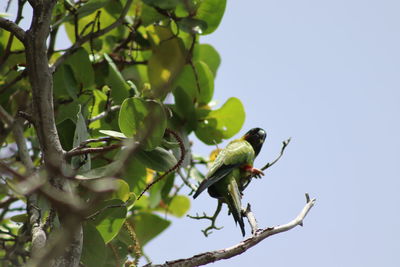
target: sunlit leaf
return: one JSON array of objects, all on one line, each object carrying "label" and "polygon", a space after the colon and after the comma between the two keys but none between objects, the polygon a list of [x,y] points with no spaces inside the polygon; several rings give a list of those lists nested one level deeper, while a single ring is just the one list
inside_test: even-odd
[{"label": "sunlit leaf", "polygon": [[197,10],[195,18],[198,19],[202,20],[207,24],[207,28],[203,31],[203,34],[209,34],[215,31],[219,25],[221,21],[225,11],[226,4],[227,0],[202,0],[199,7]]},{"label": "sunlit leaf", "polygon": [[116,179],[117,185],[117,190],[114,192],[113,193],[111,197],[113,199],[119,199],[125,202],[129,199],[130,195],[130,191],[128,183],[121,179]]},{"label": "sunlit leaf", "polygon": [[128,220],[133,223],[139,243],[143,246],[152,239],[158,235],[163,231],[169,226],[171,222],[162,218],[157,215],[145,212],[140,212]]},{"label": "sunlit leaf", "polygon": [[118,233],[124,223],[127,212],[127,208],[123,206],[123,202],[118,199],[106,201],[98,208],[102,211],[95,217],[94,224],[106,243],[110,242]]},{"label": "sunlit leaf", "polygon": [[152,90],[153,97],[159,97],[163,98],[171,89],[172,83],[176,78],[185,63],[184,48],[182,41],[178,38],[173,36],[172,32],[168,29],[164,27],[154,27],[152,33],[151,31],[154,44],[153,53],[148,62],[148,75]]},{"label": "sunlit leaf", "polygon": [[220,143],[224,139],[228,139],[240,131],[245,119],[245,115],[244,108],[240,100],[233,97],[228,99],[224,105],[220,108],[212,111],[208,113],[207,117],[202,120],[198,125],[198,127],[195,133],[198,138],[205,143],[211,145],[215,143]]},{"label": "sunlit leaf", "polygon": [[218,68],[221,62],[221,58],[219,54],[216,50],[215,48],[208,44],[201,44],[199,47],[199,60],[200,60],[207,64],[210,69],[215,77],[216,77]]},{"label": "sunlit leaf", "polygon": [[188,197],[186,196],[180,195],[176,195],[169,204],[168,207],[167,212],[177,217],[182,217],[187,213],[190,208],[190,201]]},{"label": "sunlit leaf", "polygon": [[181,1],[179,0],[144,0],[142,1],[148,5],[157,7],[163,9],[172,9],[176,7],[176,5]]},{"label": "sunlit leaf", "polygon": [[123,133],[111,130],[99,130],[99,132],[112,137],[120,139],[123,139],[127,138]]}]

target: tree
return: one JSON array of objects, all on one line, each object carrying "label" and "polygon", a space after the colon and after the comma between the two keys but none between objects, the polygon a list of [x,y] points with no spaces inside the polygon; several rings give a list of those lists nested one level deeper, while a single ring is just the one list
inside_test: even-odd
[{"label": "tree", "polygon": [[[206,144],[212,145],[235,135],[242,127],[245,117],[244,109],[239,99],[232,97],[218,109],[212,106],[215,78],[220,61],[219,53],[210,45],[199,43],[199,37],[213,32],[219,26],[227,1],[215,0],[92,0],[88,1],[18,0],[18,10],[14,21],[0,16],[0,75],[1,160],[0,227],[1,257],[5,266],[77,266],[81,263],[85,266],[120,266],[125,263],[137,265],[144,245],[169,226],[169,221],[156,214],[161,211],[179,217],[185,215],[190,206],[190,199],[180,191],[184,186],[193,191],[204,176],[197,167],[208,163],[208,158],[193,156],[189,139],[191,133]],[[300,224],[314,202],[307,197],[307,204],[297,219],[287,225],[259,230],[254,217],[249,208],[244,211],[253,229],[253,236],[230,249],[200,254],[188,259],[178,260],[167,264],[194,266],[237,255],[269,236],[292,228]],[[31,26],[26,31],[19,27],[24,7],[29,4],[33,10]],[[72,44],[68,49],[57,50],[55,44],[62,25]],[[215,216],[210,219],[214,228]]]}]

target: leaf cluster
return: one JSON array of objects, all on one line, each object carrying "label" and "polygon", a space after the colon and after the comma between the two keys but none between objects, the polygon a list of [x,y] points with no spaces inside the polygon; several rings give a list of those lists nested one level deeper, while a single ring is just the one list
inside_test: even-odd
[{"label": "leaf cluster", "polygon": [[[67,0],[57,2],[53,12],[48,51],[49,64],[54,66],[53,81],[54,110],[58,135],[66,155],[66,172],[71,178],[71,186],[77,189],[77,197],[84,203],[93,203],[84,212],[84,239],[82,262],[85,266],[114,266],[131,258],[140,258],[144,246],[168,227],[171,222],[164,215],[183,217],[190,207],[190,199],[179,191],[189,185],[189,192],[203,176],[196,166],[206,163],[206,159],[193,157],[189,137],[193,133],[203,143],[211,145],[232,137],[240,130],[244,122],[245,114],[241,101],[233,96],[216,109],[213,99],[215,87],[214,83],[221,60],[219,54],[211,45],[200,43],[201,36],[214,33],[224,15],[226,0],[93,0],[76,2]],[[35,116],[31,111],[32,99],[30,83],[26,74],[26,52],[21,42],[5,31],[0,31],[0,105],[15,118],[22,112],[34,117],[24,125],[24,135],[29,145],[29,153],[36,167],[40,168],[42,161],[40,142],[33,127]],[[2,174],[0,185],[0,203],[5,209],[0,215],[0,238],[12,237],[2,243],[5,248],[0,254],[2,258],[8,257],[7,253],[16,241],[14,237],[25,230],[27,215],[24,209],[27,194],[35,191],[36,184],[21,191],[21,181],[8,174]],[[11,125],[2,120],[0,126],[1,160],[24,178],[26,168],[21,162],[17,153]],[[51,224],[46,230],[50,233],[52,227],[57,227],[57,219],[51,215],[54,207],[52,198],[42,196],[39,208],[42,213],[42,222]],[[64,29],[72,45],[68,49],[57,50],[55,45],[59,31]],[[150,188],[147,194],[137,201],[137,197],[147,185],[161,176],[165,177]],[[133,154],[121,164],[124,153],[130,145],[137,145]],[[127,15],[120,20],[120,14],[128,7]],[[20,263],[26,259],[22,256],[14,260]],[[18,206],[20,210],[14,210],[10,204]],[[169,130],[181,138],[168,134]]]}]

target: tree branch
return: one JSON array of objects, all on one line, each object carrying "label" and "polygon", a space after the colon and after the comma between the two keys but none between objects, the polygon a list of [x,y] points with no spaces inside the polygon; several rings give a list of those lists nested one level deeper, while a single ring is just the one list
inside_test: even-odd
[{"label": "tree branch", "polygon": [[242,213],[246,216],[250,225],[252,229],[252,234],[254,235],[258,230],[259,229],[258,226],[256,219],[252,211],[251,210],[251,206],[249,202],[246,208],[247,209],[242,209]]},{"label": "tree branch", "polygon": [[125,17],[128,12],[133,0],[128,0],[125,5],[119,17],[116,21],[105,28],[95,32],[90,33],[84,36],[79,39],[69,48],[66,51],[62,56],[57,59],[55,63],[51,66],[53,73],[59,65],[60,65],[72,54],[80,47],[85,43],[91,40],[92,39],[99,37],[109,32],[117,27],[122,24]]},{"label": "tree branch", "polygon": [[95,148],[90,147],[86,147],[74,149],[70,151],[68,151],[65,155],[66,159],[68,159],[74,156],[87,154],[96,153],[101,153],[105,152],[122,147],[122,144],[118,143],[119,144],[113,144],[108,146],[100,147],[93,147]]},{"label": "tree branch", "polygon": [[119,110],[121,106],[119,105],[116,105],[112,106],[108,109],[107,109],[104,111],[93,117],[88,120],[88,124],[92,123],[92,122],[96,121],[105,117],[111,112]]},{"label": "tree branch", "polygon": [[8,31],[21,41],[23,43],[25,43],[26,34],[24,30],[17,25],[17,24],[10,20],[0,17],[0,28],[2,28]]},{"label": "tree branch", "polygon": [[291,139],[291,138],[288,139],[282,142],[282,147],[279,155],[275,160],[271,162],[266,164],[263,168],[261,168],[262,171],[267,169],[272,166],[277,162],[278,162],[281,157],[282,157],[285,150],[289,143],[290,143]]},{"label": "tree branch", "polygon": [[258,230],[253,236],[245,240],[234,246],[227,248],[203,253],[195,255],[189,258],[170,261],[168,261],[163,264],[154,264],[156,265],[148,264],[144,266],[149,267],[183,267],[183,266],[187,267],[204,265],[210,263],[224,259],[231,258],[240,254],[246,251],[250,248],[256,245],[260,242],[269,237],[276,234],[288,231],[299,225],[302,225],[304,219],[312,207],[314,206],[316,199],[309,199],[308,194],[306,194],[307,203],[297,217],[289,223],[279,226],[263,229]]}]

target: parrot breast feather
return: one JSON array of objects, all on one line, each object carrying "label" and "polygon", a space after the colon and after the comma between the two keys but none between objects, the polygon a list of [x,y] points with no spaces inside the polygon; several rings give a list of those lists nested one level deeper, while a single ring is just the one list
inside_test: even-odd
[{"label": "parrot breast feather", "polygon": [[253,148],[247,141],[238,139],[240,140],[235,140],[229,143],[227,147],[220,152],[216,159],[213,163],[208,173],[205,178],[200,185],[193,197],[196,198],[199,194],[210,186],[214,184],[219,181],[231,172],[235,168],[239,167],[246,164],[252,164],[255,157],[255,153]]}]

